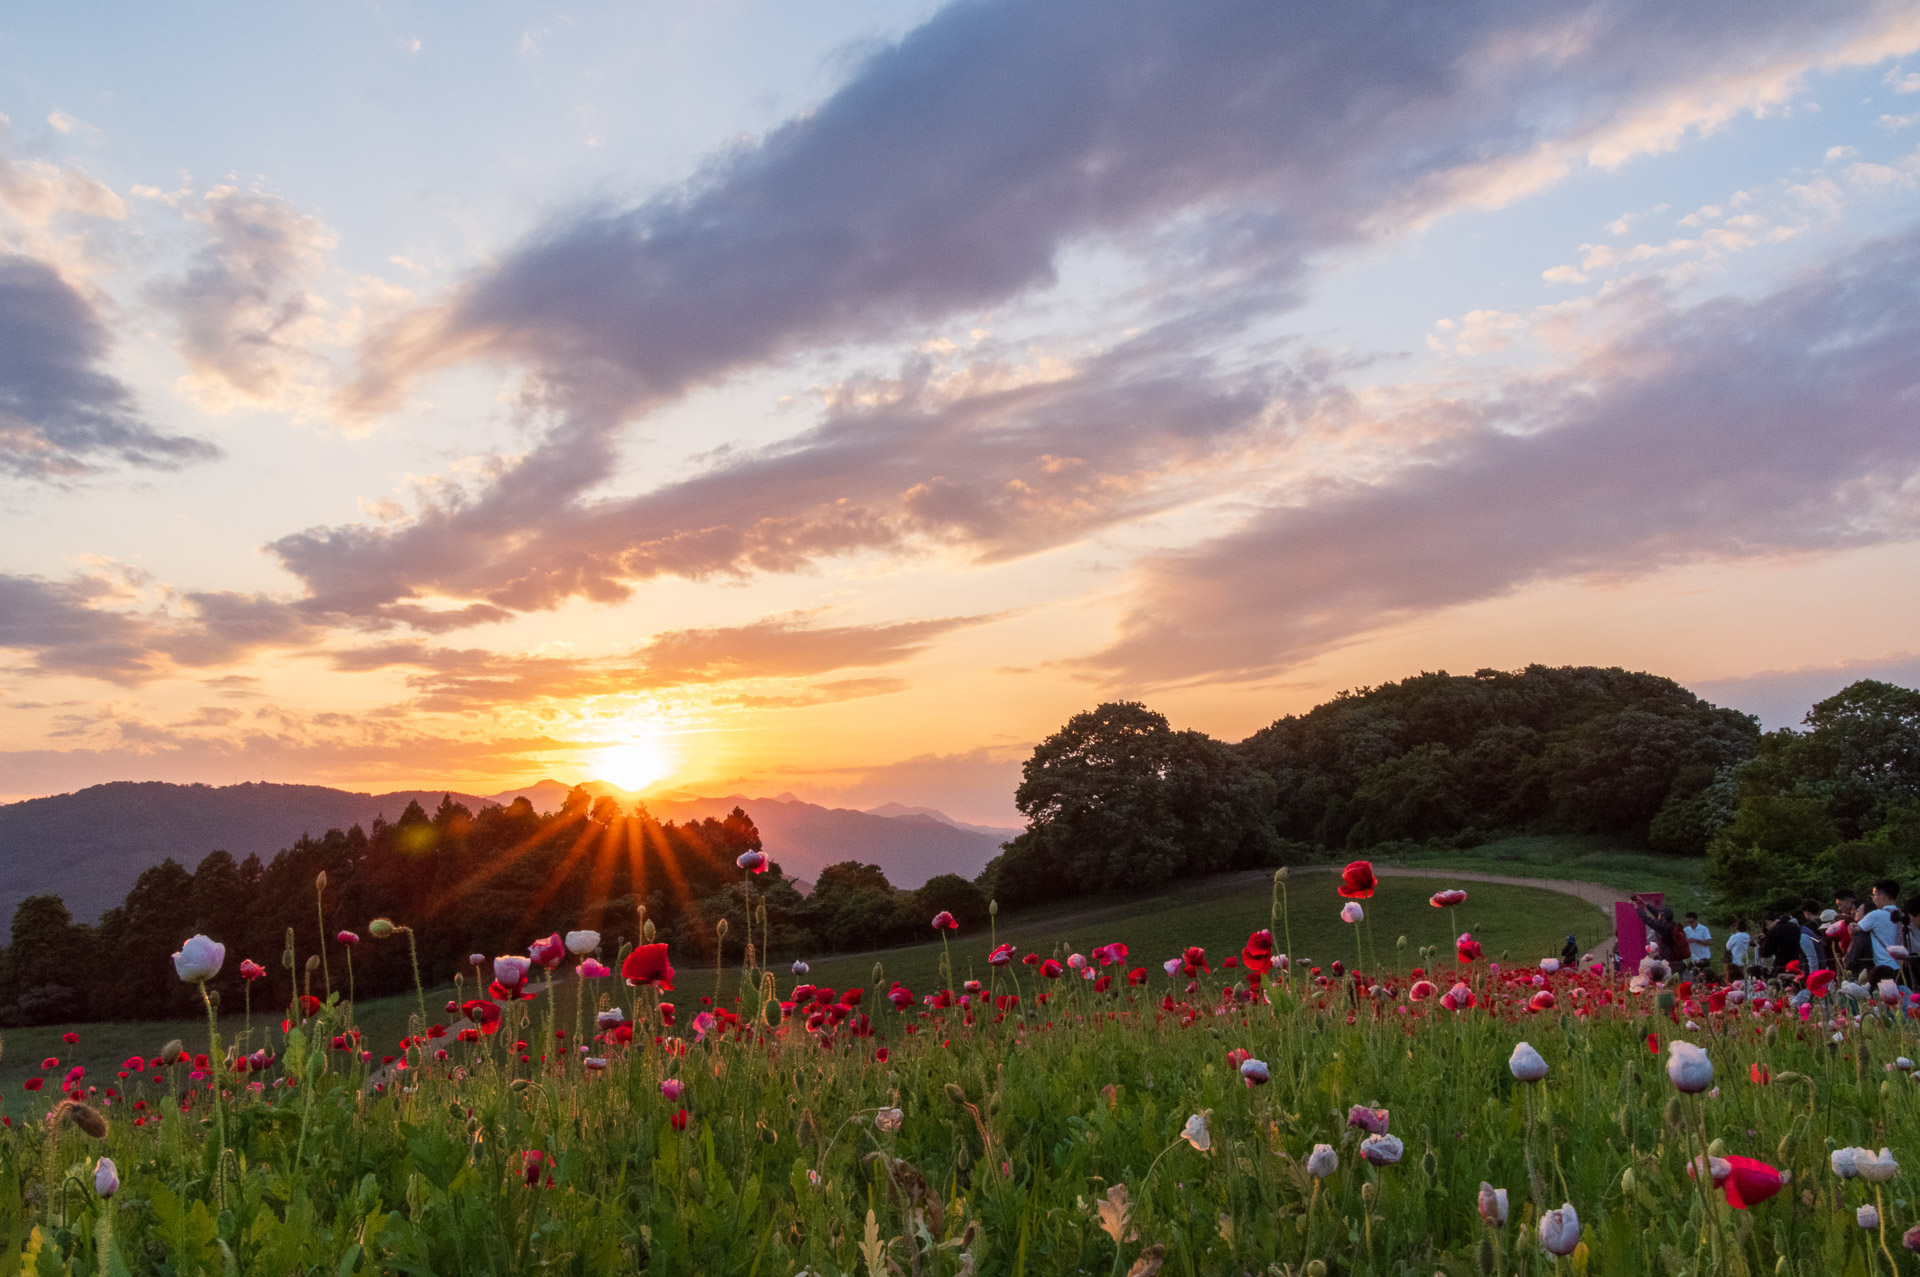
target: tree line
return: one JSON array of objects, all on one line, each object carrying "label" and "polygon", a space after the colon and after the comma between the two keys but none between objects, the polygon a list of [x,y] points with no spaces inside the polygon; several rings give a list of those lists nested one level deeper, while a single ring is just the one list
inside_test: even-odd
[{"label": "tree line", "polygon": [[[748,902],[766,909],[777,949],[786,961],[830,949],[863,949],[919,934],[940,908],[983,924],[987,903],[976,883],[947,874],[910,893],[894,889],[878,867],[850,862],[823,871],[812,895],[803,896],[775,863],[746,886],[738,857],[763,845],[750,816],[737,806],[726,818],[674,824],[575,788],[558,813],[538,814],[525,799],[475,812],[447,797],[432,814],[413,802],[393,821],[306,837],[267,860],[214,851],[191,870],[170,858],[140,874],[124,901],[91,925],[76,923],[58,895],[31,896],[17,907],[0,965],[0,1023],[33,1024],[85,1019],[161,1019],[196,1013],[195,991],[174,977],[169,957],[189,934],[206,933],[227,944],[228,961],[212,987],[226,1006],[286,1007],[295,991],[353,988],[360,997],[402,992],[413,986],[406,939],[375,940],[367,924],[378,916],[413,929],[424,977],[437,983],[471,971],[470,954],[523,953],[530,940],[557,930],[598,929],[609,961],[648,924],[688,962],[712,961],[721,945],[737,961],[745,938]],[[265,966],[268,975],[243,988],[241,959]],[[361,937],[350,951],[335,938],[344,929]]]}]

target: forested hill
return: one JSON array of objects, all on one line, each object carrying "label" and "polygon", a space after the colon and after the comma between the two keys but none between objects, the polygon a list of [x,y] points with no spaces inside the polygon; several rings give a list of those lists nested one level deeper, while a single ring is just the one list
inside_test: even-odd
[{"label": "forested hill", "polygon": [[[141,871],[170,857],[191,866],[215,849],[230,851],[238,860],[254,854],[267,858],[305,834],[370,825],[378,815],[395,821],[411,802],[432,810],[442,799],[443,791],[406,791],[375,795],[315,785],[248,783],[225,786],[155,782],[116,782],[0,806],[0,915],[9,917],[20,899],[43,892],[60,894],[76,918],[91,919],[120,901]],[[452,799],[478,811],[484,800],[454,792]]]},{"label": "forested hill", "polygon": [[1711,833],[1688,819],[1686,803],[1709,787],[1718,771],[1753,754],[1760,738],[1758,722],[1747,714],[1711,705],[1669,678],[1615,668],[1531,666],[1516,672],[1483,670],[1469,676],[1431,673],[1341,695],[1302,715],[1283,717],[1238,745],[1242,758],[1276,782],[1275,831],[1281,839],[1325,846],[1365,846],[1396,839],[1423,840],[1462,832],[1519,829],[1612,833],[1650,841],[1662,850],[1701,854]]},{"label": "forested hill", "polygon": [[1678,853],[1702,854],[1727,814],[1708,794],[1726,770],[1753,755],[1761,734],[1753,717],[1709,704],[1670,679],[1618,669],[1532,666],[1516,672],[1432,673],[1340,695],[1304,714],[1284,717],[1235,745],[1171,727],[1163,716],[1135,702],[1113,702],[1078,715],[1034,750],[1015,798],[1030,826],[990,868],[989,884],[1004,904],[1141,886],[1186,875],[1332,855],[1399,840],[1420,841],[1518,830],[1613,833]]}]

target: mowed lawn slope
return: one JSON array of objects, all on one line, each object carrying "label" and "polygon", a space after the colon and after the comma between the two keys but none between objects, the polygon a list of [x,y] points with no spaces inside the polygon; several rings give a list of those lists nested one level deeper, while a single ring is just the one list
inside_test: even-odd
[{"label": "mowed lawn slope", "polygon": [[[1611,922],[1601,911],[1570,895],[1531,887],[1465,882],[1469,900],[1456,910],[1434,909],[1427,901],[1447,881],[1426,877],[1398,877],[1387,868],[1374,898],[1363,902],[1368,921],[1359,928],[1341,922],[1337,873],[1297,872],[1286,881],[1287,908],[1274,928],[1279,949],[1288,949],[1287,919],[1291,919],[1292,951],[1303,964],[1355,963],[1357,939],[1368,946],[1366,965],[1402,971],[1421,963],[1420,947],[1434,945],[1433,965],[1451,971],[1456,923],[1482,941],[1488,960],[1531,963],[1558,953],[1570,932],[1584,953],[1610,934]],[[1239,951],[1250,931],[1268,925],[1274,892],[1270,873],[1215,876],[1148,895],[1093,902],[1082,901],[1002,916],[996,934],[1026,952],[1061,958],[1119,940],[1132,950],[1127,965],[1147,967],[1152,991],[1169,985],[1159,964],[1194,944],[1205,948],[1214,965]],[[194,1051],[206,1050],[207,1022],[196,1020],[44,1026],[0,1032],[0,1111],[20,1115],[26,1101],[39,1110],[68,1064],[83,1063],[97,1086],[120,1085],[114,1073],[128,1055],[152,1056],[176,1036]],[[873,986],[877,964],[882,982],[863,1006],[875,1018],[893,1013],[879,997],[888,982],[899,979],[920,995],[936,988],[942,946],[929,925],[927,943],[860,954],[809,956],[808,981],[837,988]],[[413,994],[362,1001],[355,1017],[376,1057],[393,1054],[417,1005]],[[981,927],[949,936],[956,981],[988,975],[989,930]],[[674,1001],[686,1016],[717,987],[712,964],[678,962]],[[254,1045],[275,1046],[284,1009],[254,1006]],[[20,1087],[48,1055],[63,1061],[46,1091],[29,1097]],[[429,1022],[449,1022],[444,1011],[452,986],[427,989]],[[616,978],[588,982],[588,1004],[603,994],[626,1001],[626,987]],[[792,958],[776,932],[772,940],[783,995],[796,982],[786,969]],[[574,981],[560,981],[558,1022],[572,1025]],[[244,1028],[239,1006],[222,1014],[222,1040],[232,1041]],[[730,944],[723,988],[732,995],[741,951]],[[1018,968],[1023,990],[1030,996],[1039,984],[1032,967]],[[81,1034],[77,1047],[60,1041],[69,1028]]]},{"label": "mowed lawn slope", "polygon": [[[1469,900],[1456,910],[1434,909],[1427,901],[1447,882],[1430,878],[1392,877],[1389,869],[1373,899],[1362,902],[1367,921],[1359,928],[1341,922],[1338,873],[1296,872],[1285,883],[1287,908],[1273,924],[1278,949],[1288,950],[1287,921],[1291,919],[1291,952],[1306,964],[1355,963],[1357,938],[1367,943],[1367,964],[1403,971],[1421,963],[1420,947],[1435,946],[1443,966],[1452,967],[1455,924],[1482,940],[1488,959],[1530,962],[1557,954],[1571,932],[1584,953],[1612,933],[1609,917],[1573,896],[1538,888],[1463,882]],[[1159,964],[1193,944],[1205,948],[1213,965],[1238,952],[1252,930],[1270,925],[1273,890],[1269,873],[1216,876],[1149,896],[1002,917],[993,932],[1025,953],[1061,958],[1118,940],[1130,946],[1129,966],[1146,966],[1157,989],[1167,983]],[[900,980],[919,993],[934,988],[942,946],[933,943],[813,960],[808,979],[835,987],[869,985],[877,962],[887,981]],[[949,940],[956,979],[986,978],[989,930],[954,932]],[[710,974],[700,990],[710,991]]]}]

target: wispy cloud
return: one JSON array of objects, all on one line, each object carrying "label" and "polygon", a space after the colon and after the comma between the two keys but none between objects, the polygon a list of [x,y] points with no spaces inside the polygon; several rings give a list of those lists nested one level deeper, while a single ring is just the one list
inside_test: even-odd
[{"label": "wispy cloud", "polygon": [[1226,536],[1148,561],[1119,640],[1087,664],[1104,675],[1137,683],[1260,678],[1388,623],[1511,591],[1535,580],[1586,575],[1624,576],[1691,560],[1824,551],[1916,535],[1920,524],[1920,238],[1916,229],[1852,253],[1757,301],[1720,299],[1688,309],[1660,311],[1564,374],[1516,383],[1473,407],[1481,426],[1418,454],[1383,481],[1266,509]]},{"label": "wispy cloud", "polygon": [[150,291],[154,300],[179,323],[178,351],[189,368],[188,388],[202,407],[218,410],[240,403],[278,403],[298,409],[295,392],[333,380],[333,370],[315,350],[326,325],[326,304],[309,290],[337,239],[320,220],[270,193],[222,185],[182,207],[188,219],[204,226],[207,239],[180,274],[157,282]]}]

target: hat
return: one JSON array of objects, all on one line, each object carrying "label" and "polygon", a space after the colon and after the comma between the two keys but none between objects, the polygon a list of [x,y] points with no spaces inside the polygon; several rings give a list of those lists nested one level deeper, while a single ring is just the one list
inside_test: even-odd
[{"label": "hat", "polygon": [[1819,920],[1823,923],[1831,923],[1837,920],[1838,916],[1836,910],[1830,908],[1821,912]]}]

